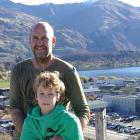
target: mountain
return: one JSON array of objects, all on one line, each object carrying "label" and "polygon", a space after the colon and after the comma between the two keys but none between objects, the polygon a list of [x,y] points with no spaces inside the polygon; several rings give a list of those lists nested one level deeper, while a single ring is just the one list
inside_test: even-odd
[{"label": "mountain", "polygon": [[126,51],[133,52],[140,52],[140,41],[139,37],[140,31],[140,8],[136,8],[132,6],[128,5],[117,0],[99,0],[95,2],[91,0],[86,2],[71,4],[63,4],[59,5],[50,3],[36,6],[29,6],[21,4],[17,4],[12,2],[8,0],[1,0],[0,4],[0,56],[3,60],[7,55],[14,59],[15,55],[19,55],[25,58],[26,57],[31,55],[29,46],[28,42],[28,38],[30,29],[33,24],[40,20],[46,20],[54,26],[57,39],[57,44],[54,50],[55,54],[62,56],[65,54],[73,54],[79,53],[79,49],[82,54],[90,52],[90,53],[94,52],[103,53],[110,52],[110,53]]}]

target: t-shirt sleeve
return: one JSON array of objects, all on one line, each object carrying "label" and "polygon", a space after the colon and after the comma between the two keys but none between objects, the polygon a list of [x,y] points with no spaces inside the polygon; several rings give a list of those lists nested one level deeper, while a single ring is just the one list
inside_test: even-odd
[{"label": "t-shirt sleeve", "polygon": [[10,109],[18,109],[22,110],[23,109],[22,100],[22,95],[20,89],[20,83],[19,79],[20,75],[18,71],[16,66],[12,69],[11,73],[10,84]]},{"label": "t-shirt sleeve", "polygon": [[89,119],[89,107],[87,103],[87,102],[83,89],[80,79],[80,78],[76,69],[73,67],[67,74],[66,78],[67,78],[66,82],[67,92],[68,97],[74,110],[75,114],[79,117],[84,117]]}]

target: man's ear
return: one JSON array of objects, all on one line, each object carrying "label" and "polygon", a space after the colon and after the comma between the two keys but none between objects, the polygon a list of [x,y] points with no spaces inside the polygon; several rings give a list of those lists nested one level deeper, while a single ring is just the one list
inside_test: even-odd
[{"label": "man's ear", "polygon": [[56,44],[56,39],[55,35],[52,39],[52,46],[54,47]]}]

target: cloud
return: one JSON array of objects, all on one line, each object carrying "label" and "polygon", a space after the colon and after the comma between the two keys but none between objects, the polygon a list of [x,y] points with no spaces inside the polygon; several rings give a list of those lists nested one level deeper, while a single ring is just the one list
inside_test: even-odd
[{"label": "cloud", "polygon": [[121,1],[128,4],[138,7],[140,7],[140,0],[119,0]]},{"label": "cloud", "polygon": [[66,0],[10,0],[16,3],[21,3],[29,5],[36,5],[46,3],[56,3],[57,4],[68,3],[81,2],[86,1],[88,0],[68,0],[70,1]]},{"label": "cloud", "polygon": [[[47,3],[57,3],[55,4],[69,3],[79,2],[88,1],[86,0],[10,0],[17,3],[21,3],[29,5],[35,5]],[[119,0],[121,1],[128,4],[138,7],[140,7],[140,0]]]}]

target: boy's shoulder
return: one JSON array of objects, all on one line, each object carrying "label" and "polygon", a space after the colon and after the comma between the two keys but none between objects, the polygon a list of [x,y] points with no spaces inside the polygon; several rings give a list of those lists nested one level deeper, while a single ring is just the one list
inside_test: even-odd
[{"label": "boy's shoulder", "polygon": [[79,121],[79,118],[74,114],[66,110],[64,110],[63,117],[64,117],[66,121],[77,121],[75,122]]}]

